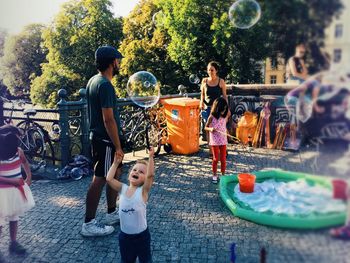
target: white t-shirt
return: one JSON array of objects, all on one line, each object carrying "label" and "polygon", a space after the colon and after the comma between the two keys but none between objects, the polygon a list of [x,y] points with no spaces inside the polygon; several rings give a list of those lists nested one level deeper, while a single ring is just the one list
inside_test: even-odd
[{"label": "white t-shirt", "polygon": [[139,234],[147,229],[146,208],[146,204],[142,197],[142,187],[138,187],[135,192],[131,197],[127,197],[126,194],[128,187],[126,184],[122,184],[122,189],[120,195],[119,203],[119,207],[120,227],[121,231],[127,234]]}]

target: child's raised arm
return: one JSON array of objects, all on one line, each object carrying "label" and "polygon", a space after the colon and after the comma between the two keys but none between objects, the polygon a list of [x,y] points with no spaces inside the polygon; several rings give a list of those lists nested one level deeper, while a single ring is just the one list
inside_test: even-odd
[{"label": "child's raised arm", "polygon": [[144,202],[147,202],[148,198],[148,195],[152,186],[154,179],[154,150],[152,146],[149,151],[149,159],[148,163],[146,176],[145,181],[143,188],[143,198]]},{"label": "child's raised arm", "polygon": [[118,167],[121,162],[122,162],[123,156],[122,156],[115,154],[113,163],[108,172],[106,178],[106,180],[109,186],[110,186],[115,190],[119,192],[121,191],[122,187],[122,183],[115,179],[115,175]]},{"label": "child's raised arm", "polygon": [[27,159],[24,154],[23,150],[20,148],[18,148],[18,151],[20,159],[22,163],[22,166],[26,174],[26,182],[28,186],[30,186],[32,181],[32,176],[29,163]]},{"label": "child's raised arm", "polygon": [[210,127],[210,125],[212,121],[212,115],[210,115],[205,126],[205,130],[211,132],[215,131],[216,130],[212,127]]}]

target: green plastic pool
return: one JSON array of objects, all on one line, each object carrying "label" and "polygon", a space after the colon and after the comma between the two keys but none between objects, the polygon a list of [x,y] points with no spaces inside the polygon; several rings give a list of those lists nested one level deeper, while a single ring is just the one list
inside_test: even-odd
[{"label": "green plastic pool", "polygon": [[[223,201],[233,214],[238,217],[260,224],[283,228],[308,229],[315,229],[329,227],[344,224],[346,217],[346,212],[323,214],[317,214],[313,213],[307,216],[294,216],[282,214],[277,215],[270,212],[258,213],[246,206],[239,204],[238,200],[235,200],[234,192],[234,188],[238,182],[238,174],[234,174],[227,176],[221,177],[219,187],[221,197]],[[274,179],[278,181],[290,181],[304,178],[308,184],[317,184],[328,189],[332,189],[332,180],[334,178],[322,176],[318,176],[302,173],[293,172],[281,170],[268,170],[264,171],[252,172],[252,174],[256,175],[256,182],[262,182],[268,179]]]}]

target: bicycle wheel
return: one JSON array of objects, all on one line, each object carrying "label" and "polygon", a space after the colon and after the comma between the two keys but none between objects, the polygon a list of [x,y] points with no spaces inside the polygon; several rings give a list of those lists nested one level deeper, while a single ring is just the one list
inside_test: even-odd
[{"label": "bicycle wheel", "polygon": [[153,124],[147,125],[146,132],[146,144],[148,148],[151,146],[154,148],[154,153],[156,157],[159,153],[161,148],[161,134],[160,130],[156,124],[155,123],[151,123]]},{"label": "bicycle wheel", "polygon": [[41,166],[45,164],[45,158],[46,148],[43,133],[38,128],[34,127],[28,129],[21,141],[22,144],[24,144],[22,148],[28,161],[30,164],[31,170],[34,171],[38,170]]},{"label": "bicycle wheel", "polygon": [[[55,151],[53,146],[53,142],[57,142],[60,140],[58,139],[54,139],[52,140],[49,134],[49,132],[44,129],[44,127],[39,124],[35,122],[25,120],[18,123],[17,126],[22,132],[24,135],[26,130],[35,129],[39,129],[42,134],[44,139],[45,147],[45,151],[44,160],[47,159],[51,160],[53,165],[55,165],[56,160]],[[22,145],[25,146],[23,150],[27,149],[28,152],[30,150],[28,145]],[[54,124],[52,125],[58,125],[58,123]],[[46,150],[49,149],[49,151]]]}]

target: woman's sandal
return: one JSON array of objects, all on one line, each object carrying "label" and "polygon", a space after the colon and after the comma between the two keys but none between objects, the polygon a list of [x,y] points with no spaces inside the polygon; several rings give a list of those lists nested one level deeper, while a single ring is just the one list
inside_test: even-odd
[{"label": "woman's sandal", "polygon": [[350,240],[350,224],[349,224],[342,227],[336,228],[330,230],[330,235],[335,238],[337,238],[345,240]]}]

